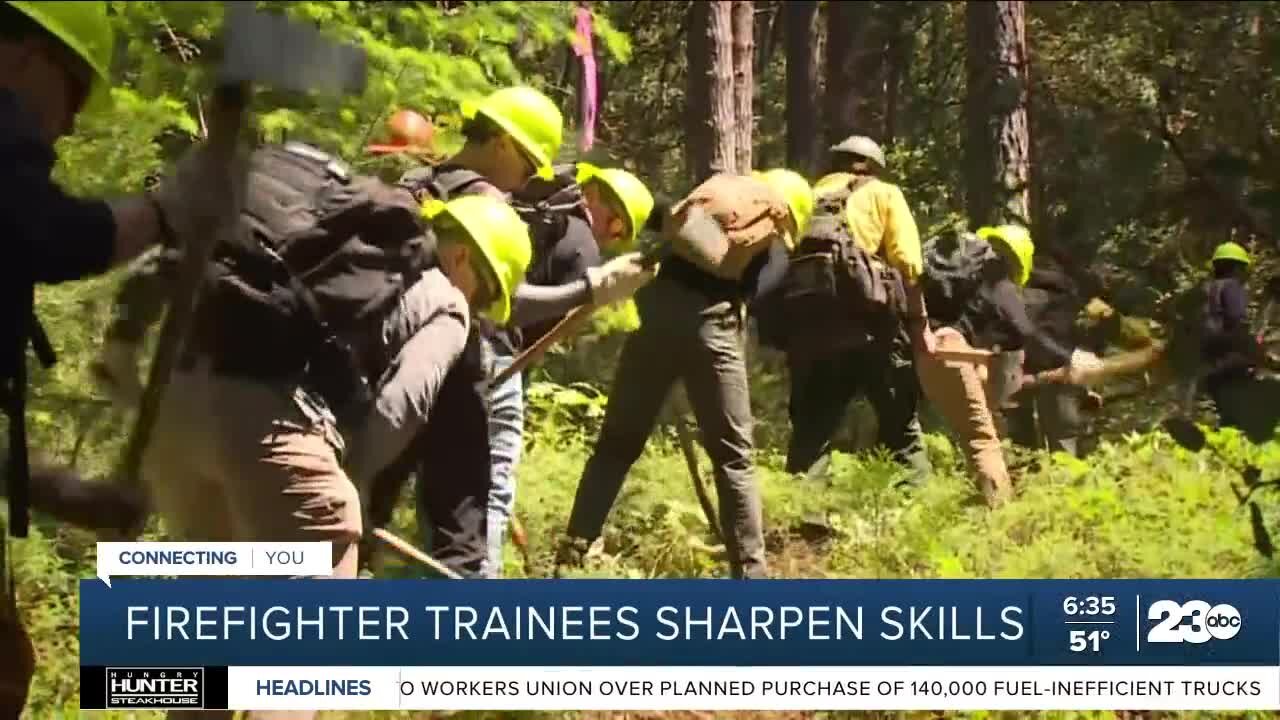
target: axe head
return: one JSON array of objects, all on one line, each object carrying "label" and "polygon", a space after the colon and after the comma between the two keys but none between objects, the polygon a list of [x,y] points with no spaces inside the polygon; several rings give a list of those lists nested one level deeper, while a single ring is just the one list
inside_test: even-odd
[{"label": "axe head", "polygon": [[361,47],[335,41],[322,35],[318,28],[290,20],[285,15],[258,11],[249,2],[228,2],[225,9],[223,55],[218,77],[219,85],[263,84],[281,90],[303,92],[313,91],[334,94],[361,94],[367,86],[367,55]]}]

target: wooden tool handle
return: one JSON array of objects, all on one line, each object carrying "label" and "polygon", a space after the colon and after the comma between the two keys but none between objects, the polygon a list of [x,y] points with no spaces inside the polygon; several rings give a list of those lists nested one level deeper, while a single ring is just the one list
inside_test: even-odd
[{"label": "wooden tool handle", "polygon": [[584,326],[595,309],[594,305],[587,304],[578,307],[571,311],[549,331],[517,356],[510,365],[496,375],[491,382],[491,387],[499,386],[511,377],[521,372],[544,355],[556,342],[577,332]]},{"label": "wooden tool handle", "polygon": [[699,469],[694,434],[684,417],[684,403],[680,403],[677,410],[676,427],[679,443],[689,471],[697,499],[712,532],[719,542],[724,542],[717,513],[708,493]]},{"label": "wooden tool handle", "polygon": [[[516,357],[512,364],[496,375],[490,385],[496,387],[538,360],[557,342],[581,330],[597,306],[589,303],[577,307],[571,311],[545,334]],[[651,269],[667,255],[668,249],[665,244],[659,244],[642,251],[641,266]]]},{"label": "wooden tool handle", "polygon": [[995,355],[991,351],[976,349],[961,350],[957,349],[938,349],[934,354],[936,358],[943,361],[964,362],[982,365],[990,363]]},{"label": "wooden tool handle", "polygon": [[448,579],[464,579],[462,576],[402,539],[383,528],[375,528],[372,534],[377,538],[404,556],[420,563]]},{"label": "wooden tool handle", "polygon": [[1112,356],[1101,360],[1101,367],[1091,371],[1080,373],[1074,377],[1070,367],[1066,366],[1026,376],[1022,388],[1034,387],[1054,383],[1088,386],[1102,383],[1114,378],[1146,370],[1159,362],[1164,357],[1165,347],[1163,343],[1156,342],[1145,348]]},{"label": "wooden tool handle", "polygon": [[[183,253],[178,277],[150,370],[147,386],[140,400],[138,415],[123,458],[120,479],[126,488],[132,489],[140,485],[140,469],[168,380],[188,335],[204,274],[218,238],[219,223],[198,227],[193,234],[184,238]],[[207,147],[213,158],[230,172],[243,121],[247,95],[247,86],[227,86],[218,88],[210,109]],[[236,218],[222,218],[222,224],[236,222]]]}]

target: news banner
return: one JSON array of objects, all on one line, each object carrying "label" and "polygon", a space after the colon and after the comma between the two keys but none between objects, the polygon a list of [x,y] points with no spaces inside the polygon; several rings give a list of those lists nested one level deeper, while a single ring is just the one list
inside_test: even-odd
[{"label": "news banner", "polygon": [[447,580],[290,580],[287,576],[329,574],[329,546],[315,543],[99,543],[98,578],[80,582],[81,709],[164,708],[270,710],[914,710],[1279,710],[1280,699],[1280,581],[1110,580],[506,580],[459,582]]}]

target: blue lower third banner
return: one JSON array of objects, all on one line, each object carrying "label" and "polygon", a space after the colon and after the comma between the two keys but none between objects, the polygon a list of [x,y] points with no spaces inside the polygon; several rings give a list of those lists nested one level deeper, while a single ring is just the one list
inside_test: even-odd
[{"label": "blue lower third banner", "polygon": [[857,581],[543,580],[474,582],[387,580],[115,580],[109,587],[99,580],[81,581],[82,709],[131,708],[516,710],[1099,709],[1280,710],[1280,581]]}]

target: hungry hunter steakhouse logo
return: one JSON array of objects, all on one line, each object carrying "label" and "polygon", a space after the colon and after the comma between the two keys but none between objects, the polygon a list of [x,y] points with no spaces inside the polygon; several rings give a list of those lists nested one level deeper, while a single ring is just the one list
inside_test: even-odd
[{"label": "hungry hunter steakhouse logo", "polygon": [[126,667],[122,668],[107,668],[107,682],[106,703],[108,708],[147,708],[168,707],[199,708],[203,707],[203,668],[164,668]]}]

